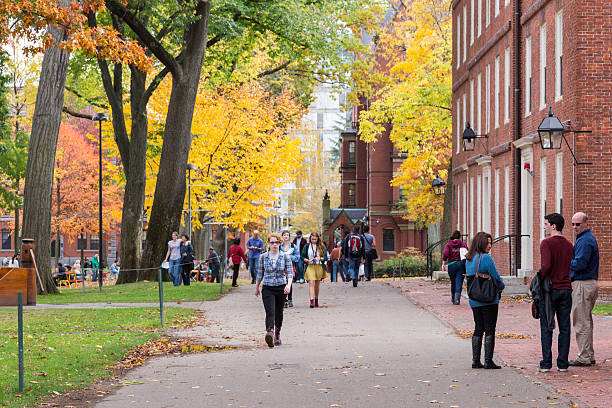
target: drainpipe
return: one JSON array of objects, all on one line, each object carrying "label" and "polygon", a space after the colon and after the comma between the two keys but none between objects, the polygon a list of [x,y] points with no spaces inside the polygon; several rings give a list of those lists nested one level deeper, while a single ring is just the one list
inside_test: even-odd
[{"label": "drainpipe", "polygon": [[[513,60],[513,82],[514,86],[513,101],[513,138],[515,141],[521,138],[521,25],[520,21],[521,15],[521,0],[513,0],[513,16],[512,20],[513,38],[513,47],[514,51]],[[520,206],[521,196],[521,153],[519,149],[514,148],[513,162],[514,170],[514,233],[520,235],[521,233],[521,210]],[[516,274],[519,268],[521,261],[520,255],[521,245],[521,237],[515,237],[514,269]]]}]

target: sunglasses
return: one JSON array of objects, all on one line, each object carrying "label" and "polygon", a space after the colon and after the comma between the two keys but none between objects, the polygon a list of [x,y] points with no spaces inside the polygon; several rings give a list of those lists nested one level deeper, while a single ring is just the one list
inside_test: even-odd
[{"label": "sunglasses", "polygon": [[278,241],[269,241],[269,244],[280,244],[280,242]]},{"label": "sunglasses", "polygon": [[582,224],[580,223],[571,223],[572,226],[579,226]]}]

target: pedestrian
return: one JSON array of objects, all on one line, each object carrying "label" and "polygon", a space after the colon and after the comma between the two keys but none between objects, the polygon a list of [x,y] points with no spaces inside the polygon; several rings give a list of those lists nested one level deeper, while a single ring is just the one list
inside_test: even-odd
[{"label": "pedestrian", "polygon": [[559,371],[567,371],[571,332],[570,323],[570,314],[572,306],[572,293],[570,277],[570,264],[574,251],[573,245],[562,235],[565,221],[559,213],[552,213],[545,216],[544,227],[546,238],[540,243],[541,264],[539,274],[541,291],[549,285],[544,281],[550,279],[550,292],[539,297],[550,296],[548,308],[545,301],[539,301],[539,310],[541,334],[542,359],[539,366],[539,372],[548,372],[552,367],[552,341],[554,325],[554,315],[556,315],[559,328],[557,367]]},{"label": "pedestrian", "polygon": [[253,236],[247,241],[246,248],[249,252],[248,253],[248,262],[247,267],[250,272],[252,282],[250,283],[254,284],[256,279],[256,273],[257,263],[260,256],[264,249],[264,245],[263,240],[259,238],[259,234],[258,230],[253,230]]},{"label": "pedestrian", "polygon": [[116,260],[111,264],[110,269],[110,277],[116,279],[118,278],[119,272],[119,266],[117,260]]},{"label": "pedestrian", "polygon": [[209,247],[209,255],[206,261],[208,267],[211,272],[211,282],[215,282],[220,283],[220,262],[218,254],[214,250],[213,246],[211,244]]},{"label": "pedestrian", "polygon": [[304,278],[309,284],[310,308],[319,307],[319,292],[321,280],[327,276],[324,265],[327,260],[326,249],[322,242],[318,232],[312,232],[309,238],[309,242],[304,248],[302,252],[301,257],[307,266]]},{"label": "pedestrian", "polygon": [[184,286],[189,286],[190,284],[191,272],[194,268],[194,250],[189,238],[186,234],[182,234],[181,239],[181,244],[180,248],[181,258],[180,262],[181,266],[181,271],[182,281]]},{"label": "pedestrian", "polygon": [[[296,245],[293,244],[290,240],[290,232],[287,230],[283,230],[281,233],[281,240],[280,251],[291,259],[294,275],[295,277],[296,266],[300,258],[300,254],[297,249]],[[291,284],[289,293],[286,296],[284,307],[293,307],[292,296],[292,286]]]},{"label": "pedestrian", "polygon": [[454,305],[459,305],[461,296],[462,288],[465,272],[465,264],[461,259],[461,249],[463,248],[467,253],[467,244],[461,240],[461,232],[457,230],[452,233],[450,241],[445,246],[443,253],[442,269],[448,271],[451,287],[451,300]]},{"label": "pedestrian", "polygon": [[263,254],[259,259],[257,267],[255,296],[259,296],[260,292],[259,288],[262,283],[262,288],[261,293],[266,315],[265,322],[266,329],[265,342],[271,347],[282,344],[280,336],[283,320],[283,313],[285,296],[290,292],[293,276],[293,268],[291,258],[279,250],[282,237],[277,233],[273,233],[268,236],[269,251]]},{"label": "pedestrian", "polygon": [[9,262],[8,267],[15,268],[19,268],[19,253],[15,253],[12,258]]},{"label": "pedestrian", "polygon": [[[293,243],[298,250],[299,254],[301,254],[304,248],[307,244],[307,240],[303,237],[301,229],[296,232],[296,237],[294,238]],[[296,277],[295,281],[298,283],[305,283],[304,276],[304,272],[305,266],[301,256],[300,258],[296,266],[297,266]]]},{"label": "pedestrian", "polygon": [[237,287],[237,280],[239,272],[241,260],[242,260],[246,263],[248,262],[243,249],[240,245],[240,238],[236,238],[230,248],[228,252],[227,262],[232,265],[233,270],[232,283],[232,287]]},{"label": "pedestrian", "polygon": [[80,260],[77,259],[73,265],[72,270],[74,273],[74,278],[75,280],[83,278],[81,274],[81,269]]},{"label": "pedestrian", "polygon": [[572,366],[590,366],[596,364],[593,345],[593,328],[592,311],[598,296],[598,287],[599,251],[597,242],[588,225],[588,216],[582,212],[578,212],[572,218],[572,226],[576,236],[574,247],[574,254],[570,266],[570,275],[572,290],[572,318],[578,350],[578,357],[568,364]]},{"label": "pedestrian", "polygon": [[343,249],[343,253],[348,264],[348,274],[352,279],[353,283],[353,287],[357,287],[359,275],[359,268],[362,262],[364,264],[364,242],[363,237],[359,235],[359,226],[355,226],[353,232],[347,235],[344,241]]},{"label": "pedestrian", "polygon": [[179,236],[177,232],[172,232],[172,239],[168,243],[168,250],[164,261],[169,262],[169,273],[172,280],[174,286],[179,286],[181,279],[181,268],[180,264],[181,260],[181,253],[180,249],[181,241],[179,240]]},{"label": "pedestrian", "polygon": [[341,242],[337,242],[336,247],[331,251],[330,258],[332,263],[331,282],[337,282],[337,277],[339,271],[341,278],[343,282],[346,280],[343,269],[341,264],[342,260],[342,251]]},{"label": "pedestrian", "polygon": [[369,225],[365,224],[362,228],[364,247],[364,255],[365,263],[364,261],[365,277],[366,281],[370,281],[373,276],[373,260],[377,259],[376,242],[374,235],[369,233]]},{"label": "pedestrian", "polygon": [[[493,301],[485,303],[470,299],[469,304],[472,309],[475,326],[474,332],[472,338],[472,351],[473,355],[472,364],[472,368],[498,369],[502,368],[493,362],[493,358],[495,343],[495,333],[500,295],[499,291]],[[478,232],[472,241],[466,257],[466,273],[468,277],[478,274],[488,275],[497,281],[499,290],[503,290],[504,283],[497,270],[493,259],[489,254],[492,244],[492,238],[490,234],[483,232]],[[484,367],[480,361],[483,335],[484,333],[485,357],[485,362]]]},{"label": "pedestrian", "polygon": [[103,273],[99,270],[100,268],[100,264],[98,256],[98,254],[96,254],[92,257],[91,261],[92,273],[92,281],[94,282],[98,280],[98,273]]}]

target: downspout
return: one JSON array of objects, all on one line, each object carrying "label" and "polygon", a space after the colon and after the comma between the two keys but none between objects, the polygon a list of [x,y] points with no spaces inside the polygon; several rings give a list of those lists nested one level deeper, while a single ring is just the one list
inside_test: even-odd
[{"label": "downspout", "polygon": [[[521,139],[521,44],[521,25],[520,21],[521,15],[521,4],[520,0],[513,0],[513,16],[512,20],[513,30],[513,47],[514,51],[513,60],[513,82],[514,86],[513,101],[513,141]],[[513,159],[514,173],[514,234],[521,235],[521,171],[520,167],[521,161],[521,153],[519,149],[515,147]],[[520,250],[521,252],[521,236],[515,237],[514,270],[516,275],[521,263]]]}]

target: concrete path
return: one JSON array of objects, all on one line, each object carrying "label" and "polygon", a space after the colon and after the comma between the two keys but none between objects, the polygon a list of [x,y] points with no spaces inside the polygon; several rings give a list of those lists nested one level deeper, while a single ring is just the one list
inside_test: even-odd
[{"label": "concrete path", "polygon": [[295,285],[294,303],[296,307],[286,310],[282,346],[269,349],[263,342],[264,312],[261,300],[253,295],[253,286],[245,285],[219,300],[205,303],[206,324],[179,334],[199,338],[199,343],[209,345],[220,344],[236,346],[236,350],[155,358],[144,366],[131,371],[121,382],[127,384],[95,406],[99,408],[132,407],[180,407],[193,406],[226,407],[489,407],[516,406],[529,407],[572,406],[569,402],[531,378],[508,366],[498,370],[471,370],[471,344],[456,335],[453,329],[431,313],[416,306],[397,290],[381,282],[369,282],[356,288],[342,283],[322,284],[320,309],[308,309],[307,285]]}]

